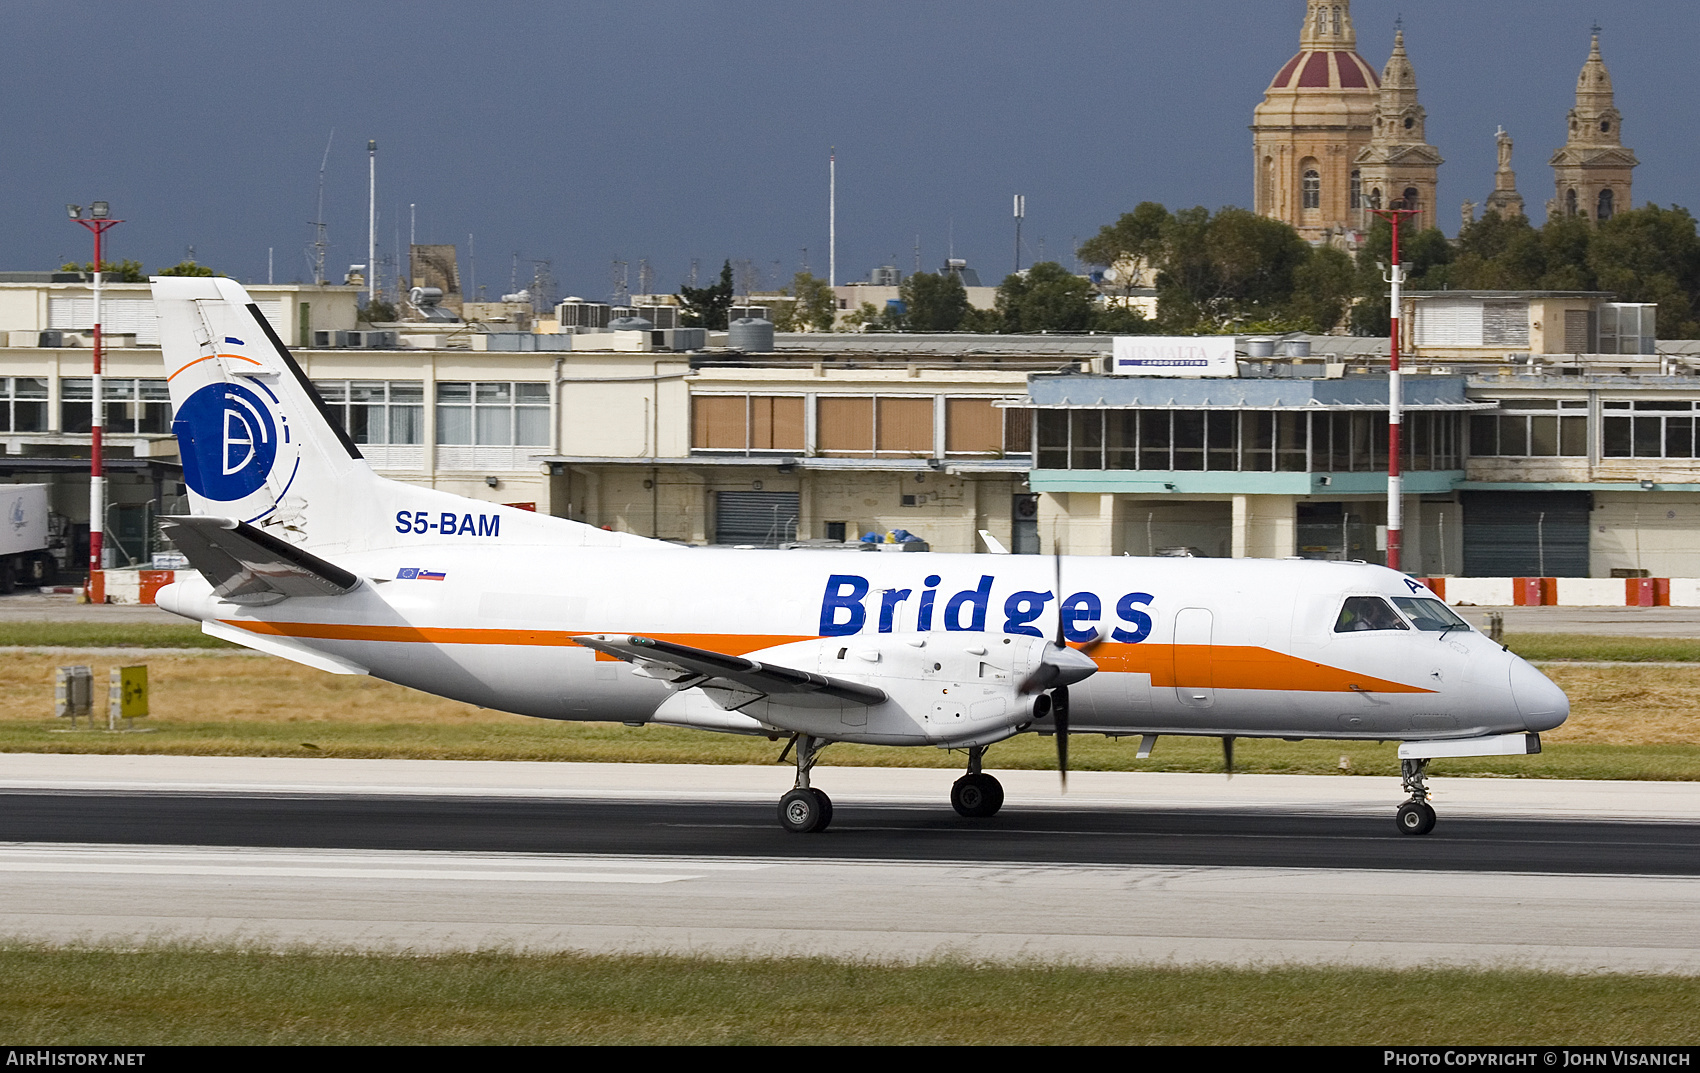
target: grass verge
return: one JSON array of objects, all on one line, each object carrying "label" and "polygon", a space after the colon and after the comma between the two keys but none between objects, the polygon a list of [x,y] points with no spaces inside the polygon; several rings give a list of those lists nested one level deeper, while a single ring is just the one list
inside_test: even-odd
[{"label": "grass verge", "polygon": [[203,633],[198,625],[170,623],[14,622],[0,622],[0,646],[26,646],[100,649],[118,647],[240,650],[238,646]]},{"label": "grass verge", "polygon": [[[483,710],[365,677],[331,675],[243,650],[148,654],[153,716],[145,722],[151,734],[66,733],[66,722],[51,718],[53,668],[60,663],[88,662],[101,682],[115,656],[89,649],[70,653],[17,652],[0,661],[0,751],[385,758],[756,764],[773,763],[781,746],[768,740],[679,729],[546,721]],[[1572,697],[1573,715],[1563,727],[1542,736],[1546,751],[1538,756],[1454,759],[1434,763],[1438,775],[1674,780],[1700,779],[1700,668],[1547,664],[1546,670]],[[1244,772],[1397,775],[1394,744],[1241,739],[1236,748],[1236,768]],[[1078,770],[1220,771],[1221,744],[1214,739],[1163,737],[1149,760],[1137,761],[1135,740],[1077,735],[1071,743],[1071,765]],[[837,765],[960,768],[964,756],[935,749],[899,749],[841,744],[832,746],[823,759]],[[1049,770],[1056,764],[1050,739],[1024,735],[993,748],[988,761],[996,768]]]},{"label": "grass verge", "polygon": [[1700,639],[1615,636],[1611,635],[1545,634],[1506,634],[1504,643],[1515,653],[1530,661],[1557,661],[1562,660],[1632,662],[1700,662]]},{"label": "grass verge", "polygon": [[659,956],[530,955],[485,953],[426,956],[160,948],[129,952],[11,945],[0,949],[0,1036],[22,1045],[481,1044],[1307,1044],[1688,1045],[1700,1034],[1700,979],[1689,977],[1560,974],[1496,970],[1308,968],[1239,969],[1154,967],[989,966],[949,961],[902,967],[814,958],[718,960]]}]

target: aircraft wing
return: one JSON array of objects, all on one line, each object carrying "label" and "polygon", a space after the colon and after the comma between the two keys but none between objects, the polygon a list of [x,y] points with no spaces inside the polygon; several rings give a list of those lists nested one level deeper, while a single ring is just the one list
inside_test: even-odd
[{"label": "aircraft wing", "polygon": [[887,701],[887,694],[878,688],[815,673],[767,664],[746,658],[634,635],[589,635],[570,638],[576,643],[633,664],[645,675],[666,681],[676,689],[701,688],[729,711],[771,694],[813,694],[859,705],[873,705]]},{"label": "aircraft wing", "polygon": [[169,516],[160,519],[167,535],[198,571],[214,586],[216,596],[235,603],[265,604],[296,596],[331,596],[345,594],[361,584],[358,576],[237,519],[200,516]]}]

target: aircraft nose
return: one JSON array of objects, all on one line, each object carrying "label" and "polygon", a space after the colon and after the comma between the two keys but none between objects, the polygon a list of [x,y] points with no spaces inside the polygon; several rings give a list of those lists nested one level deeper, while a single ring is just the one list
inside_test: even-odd
[{"label": "aircraft nose", "polygon": [[1509,669],[1509,687],[1528,730],[1538,732],[1552,729],[1564,723],[1569,713],[1569,699],[1559,687],[1537,669],[1521,658],[1512,658]]}]

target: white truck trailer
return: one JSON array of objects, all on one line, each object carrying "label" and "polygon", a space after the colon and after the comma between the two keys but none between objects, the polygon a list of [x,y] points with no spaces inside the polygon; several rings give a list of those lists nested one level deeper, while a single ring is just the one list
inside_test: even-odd
[{"label": "white truck trailer", "polygon": [[50,520],[46,484],[0,484],[0,593],[12,593],[19,584],[38,585],[50,583],[59,565],[50,550]]}]

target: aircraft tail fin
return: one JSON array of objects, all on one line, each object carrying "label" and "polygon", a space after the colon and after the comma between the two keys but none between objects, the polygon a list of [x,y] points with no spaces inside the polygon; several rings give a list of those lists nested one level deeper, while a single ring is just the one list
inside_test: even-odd
[{"label": "aircraft tail fin", "polygon": [[377,486],[389,483],[376,476],[338,422],[332,421],[314,388],[266,318],[236,281],[221,277],[156,277],[152,282],[177,436],[193,513],[233,519],[289,542],[344,546],[365,524]]},{"label": "aircraft tail fin", "polygon": [[193,516],[238,521],[243,527],[332,557],[373,549],[434,543],[544,542],[567,546],[674,547],[666,543],[385,478],[375,473],[339,421],[334,419],[272,325],[238,282],[222,277],[154,277],[152,288],[185,480]]}]

